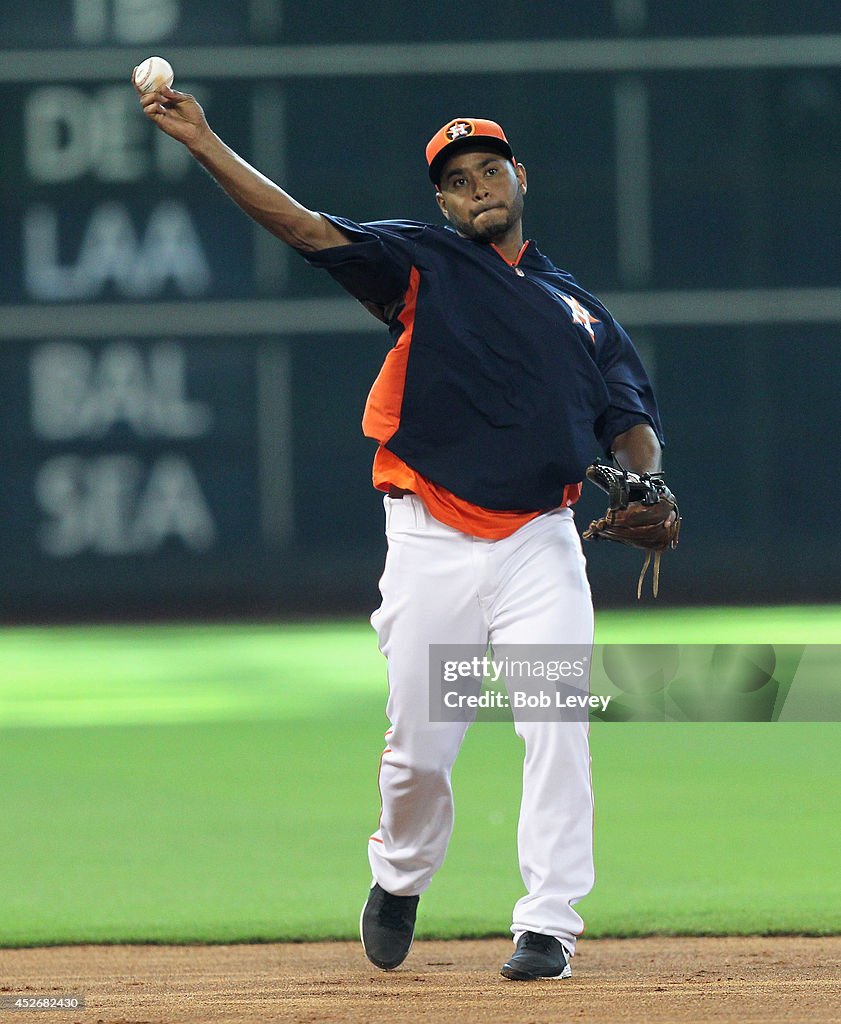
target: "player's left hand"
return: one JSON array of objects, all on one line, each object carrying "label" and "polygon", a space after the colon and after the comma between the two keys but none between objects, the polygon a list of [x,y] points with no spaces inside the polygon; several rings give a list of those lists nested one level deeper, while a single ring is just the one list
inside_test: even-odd
[{"label": "player's left hand", "polygon": [[637,597],[641,598],[642,584],[649,565],[654,559],[653,590],[655,598],[658,592],[660,559],[663,551],[677,546],[680,532],[681,518],[675,497],[665,484],[660,474],[635,474],[596,462],[586,469],[587,478],[609,494],[609,506],[604,516],[592,522],[583,535],[586,540],[606,539],[646,550],[647,556],[638,582]]}]

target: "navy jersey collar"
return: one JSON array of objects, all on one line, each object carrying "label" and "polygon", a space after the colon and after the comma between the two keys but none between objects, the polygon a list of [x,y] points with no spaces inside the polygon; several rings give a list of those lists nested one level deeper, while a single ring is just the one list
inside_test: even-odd
[{"label": "navy jersey collar", "polygon": [[445,231],[449,232],[458,238],[464,241],[488,251],[492,252],[500,259],[510,266],[517,266],[527,257],[537,255],[541,261],[546,259],[539,252],[536,247],[533,240],[529,239],[525,241],[515,261],[509,261],[496,247],[493,243],[479,242],[466,236],[460,234],[449,224],[439,226]]},{"label": "navy jersey collar", "polygon": [[489,247],[508,265],[512,267],[518,267],[521,261],[526,254],[533,242],[527,239],[522,246],[516,258],[512,261],[508,260],[498,247],[493,243],[489,243]]}]

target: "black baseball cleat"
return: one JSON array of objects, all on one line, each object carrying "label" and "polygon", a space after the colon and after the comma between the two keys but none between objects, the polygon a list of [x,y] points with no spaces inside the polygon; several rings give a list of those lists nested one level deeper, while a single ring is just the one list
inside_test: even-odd
[{"label": "black baseball cleat", "polygon": [[540,979],[559,979],[571,977],[572,972],[567,951],[558,939],[551,936],[530,931],[526,931],[520,936],[514,953],[504,965],[500,972],[503,977],[510,980],[521,981]]},{"label": "black baseball cleat", "polygon": [[394,896],[375,883],[371,889],[360,919],[360,933],[363,947],[368,958],[375,966],[386,971],[393,970],[404,961],[410,950],[413,942],[415,922],[419,896]]}]

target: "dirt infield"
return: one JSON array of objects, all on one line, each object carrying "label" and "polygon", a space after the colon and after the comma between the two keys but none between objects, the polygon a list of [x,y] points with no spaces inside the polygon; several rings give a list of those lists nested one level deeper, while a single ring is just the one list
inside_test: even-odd
[{"label": "dirt infield", "polygon": [[[824,938],[657,938],[626,940],[592,940],[580,943],[572,980],[516,983],[499,978],[498,969],[512,947],[507,940],[417,942],[403,968],[385,975],[368,965],[357,943],[281,944],[223,946],[92,946],[0,950],[0,996],[85,994],[85,1011],[36,1012],[35,1021],[90,1024],[150,1024],[272,1022],[389,1022],[395,1024],[470,1022],[536,1024],[572,1020],[592,1022],[809,1022],[841,1022],[841,937]],[[0,1022],[33,1020],[26,1012],[3,1009]]]}]

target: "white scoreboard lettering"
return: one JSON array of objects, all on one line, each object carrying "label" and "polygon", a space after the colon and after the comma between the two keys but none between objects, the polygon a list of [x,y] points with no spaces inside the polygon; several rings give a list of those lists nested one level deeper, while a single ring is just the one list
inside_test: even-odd
[{"label": "white scoreboard lettering", "polygon": [[[102,183],[138,183],[151,174],[170,182],[181,181],[196,167],[186,148],[152,127],[139,114],[135,91],[127,84],[110,84],[94,88],[68,85],[38,87],[28,94],[24,107],[24,154],[26,168],[33,182],[51,184],[74,182],[88,174]],[[207,91],[184,83],[183,89],[197,95],[204,106],[208,106]]]},{"label": "white scoreboard lettering", "polygon": [[[44,554],[62,558],[89,552],[111,556],[155,552],[166,540],[175,539],[192,551],[205,551],[216,542],[217,528],[195,469],[183,453],[167,452],[151,460],[132,453],[112,453],[87,456],[78,453],[53,456],[40,466],[35,477],[36,502],[44,518],[38,539]],[[117,340],[95,351],[77,343],[53,342],[34,349],[30,363],[31,420],[35,435],[46,442],[100,440],[120,426],[143,441],[200,439],[214,428],[213,410],[206,404],[187,397],[186,352],[177,342],[160,342],[148,346]]]},{"label": "white scoreboard lettering", "polygon": [[25,286],[32,298],[49,301],[90,299],[99,297],[110,285],[119,296],[129,298],[158,298],[170,284],[184,297],[200,297],[209,294],[213,283],[210,266],[190,213],[185,204],[176,200],[163,200],[153,205],[140,231],[136,231],[130,209],[125,204],[115,201],[104,202],[95,207],[84,230],[77,251],[72,251],[69,260],[63,262],[61,255],[63,249],[58,212],[53,206],[37,204],[26,211],[23,223],[23,265]]},{"label": "white scoreboard lettering", "polygon": [[31,419],[36,436],[49,442],[102,437],[122,423],[140,438],[192,439],[207,435],[213,427],[213,412],[209,405],[187,398],[186,353],[182,345],[169,341],[158,342],[147,348],[132,342],[121,341],[105,345],[97,354],[81,344],[66,342],[47,343],[36,349],[31,356]]},{"label": "white scoreboard lettering", "polygon": [[35,484],[37,502],[45,517],[39,536],[42,551],[59,559],[88,552],[114,556],[154,553],[168,539],[176,539],[193,551],[205,551],[216,541],[216,530],[211,512],[193,468],[183,455],[169,454],[157,459],[149,468],[138,455],[110,454],[89,458],[73,455],[59,456],[45,462],[37,472]]}]

